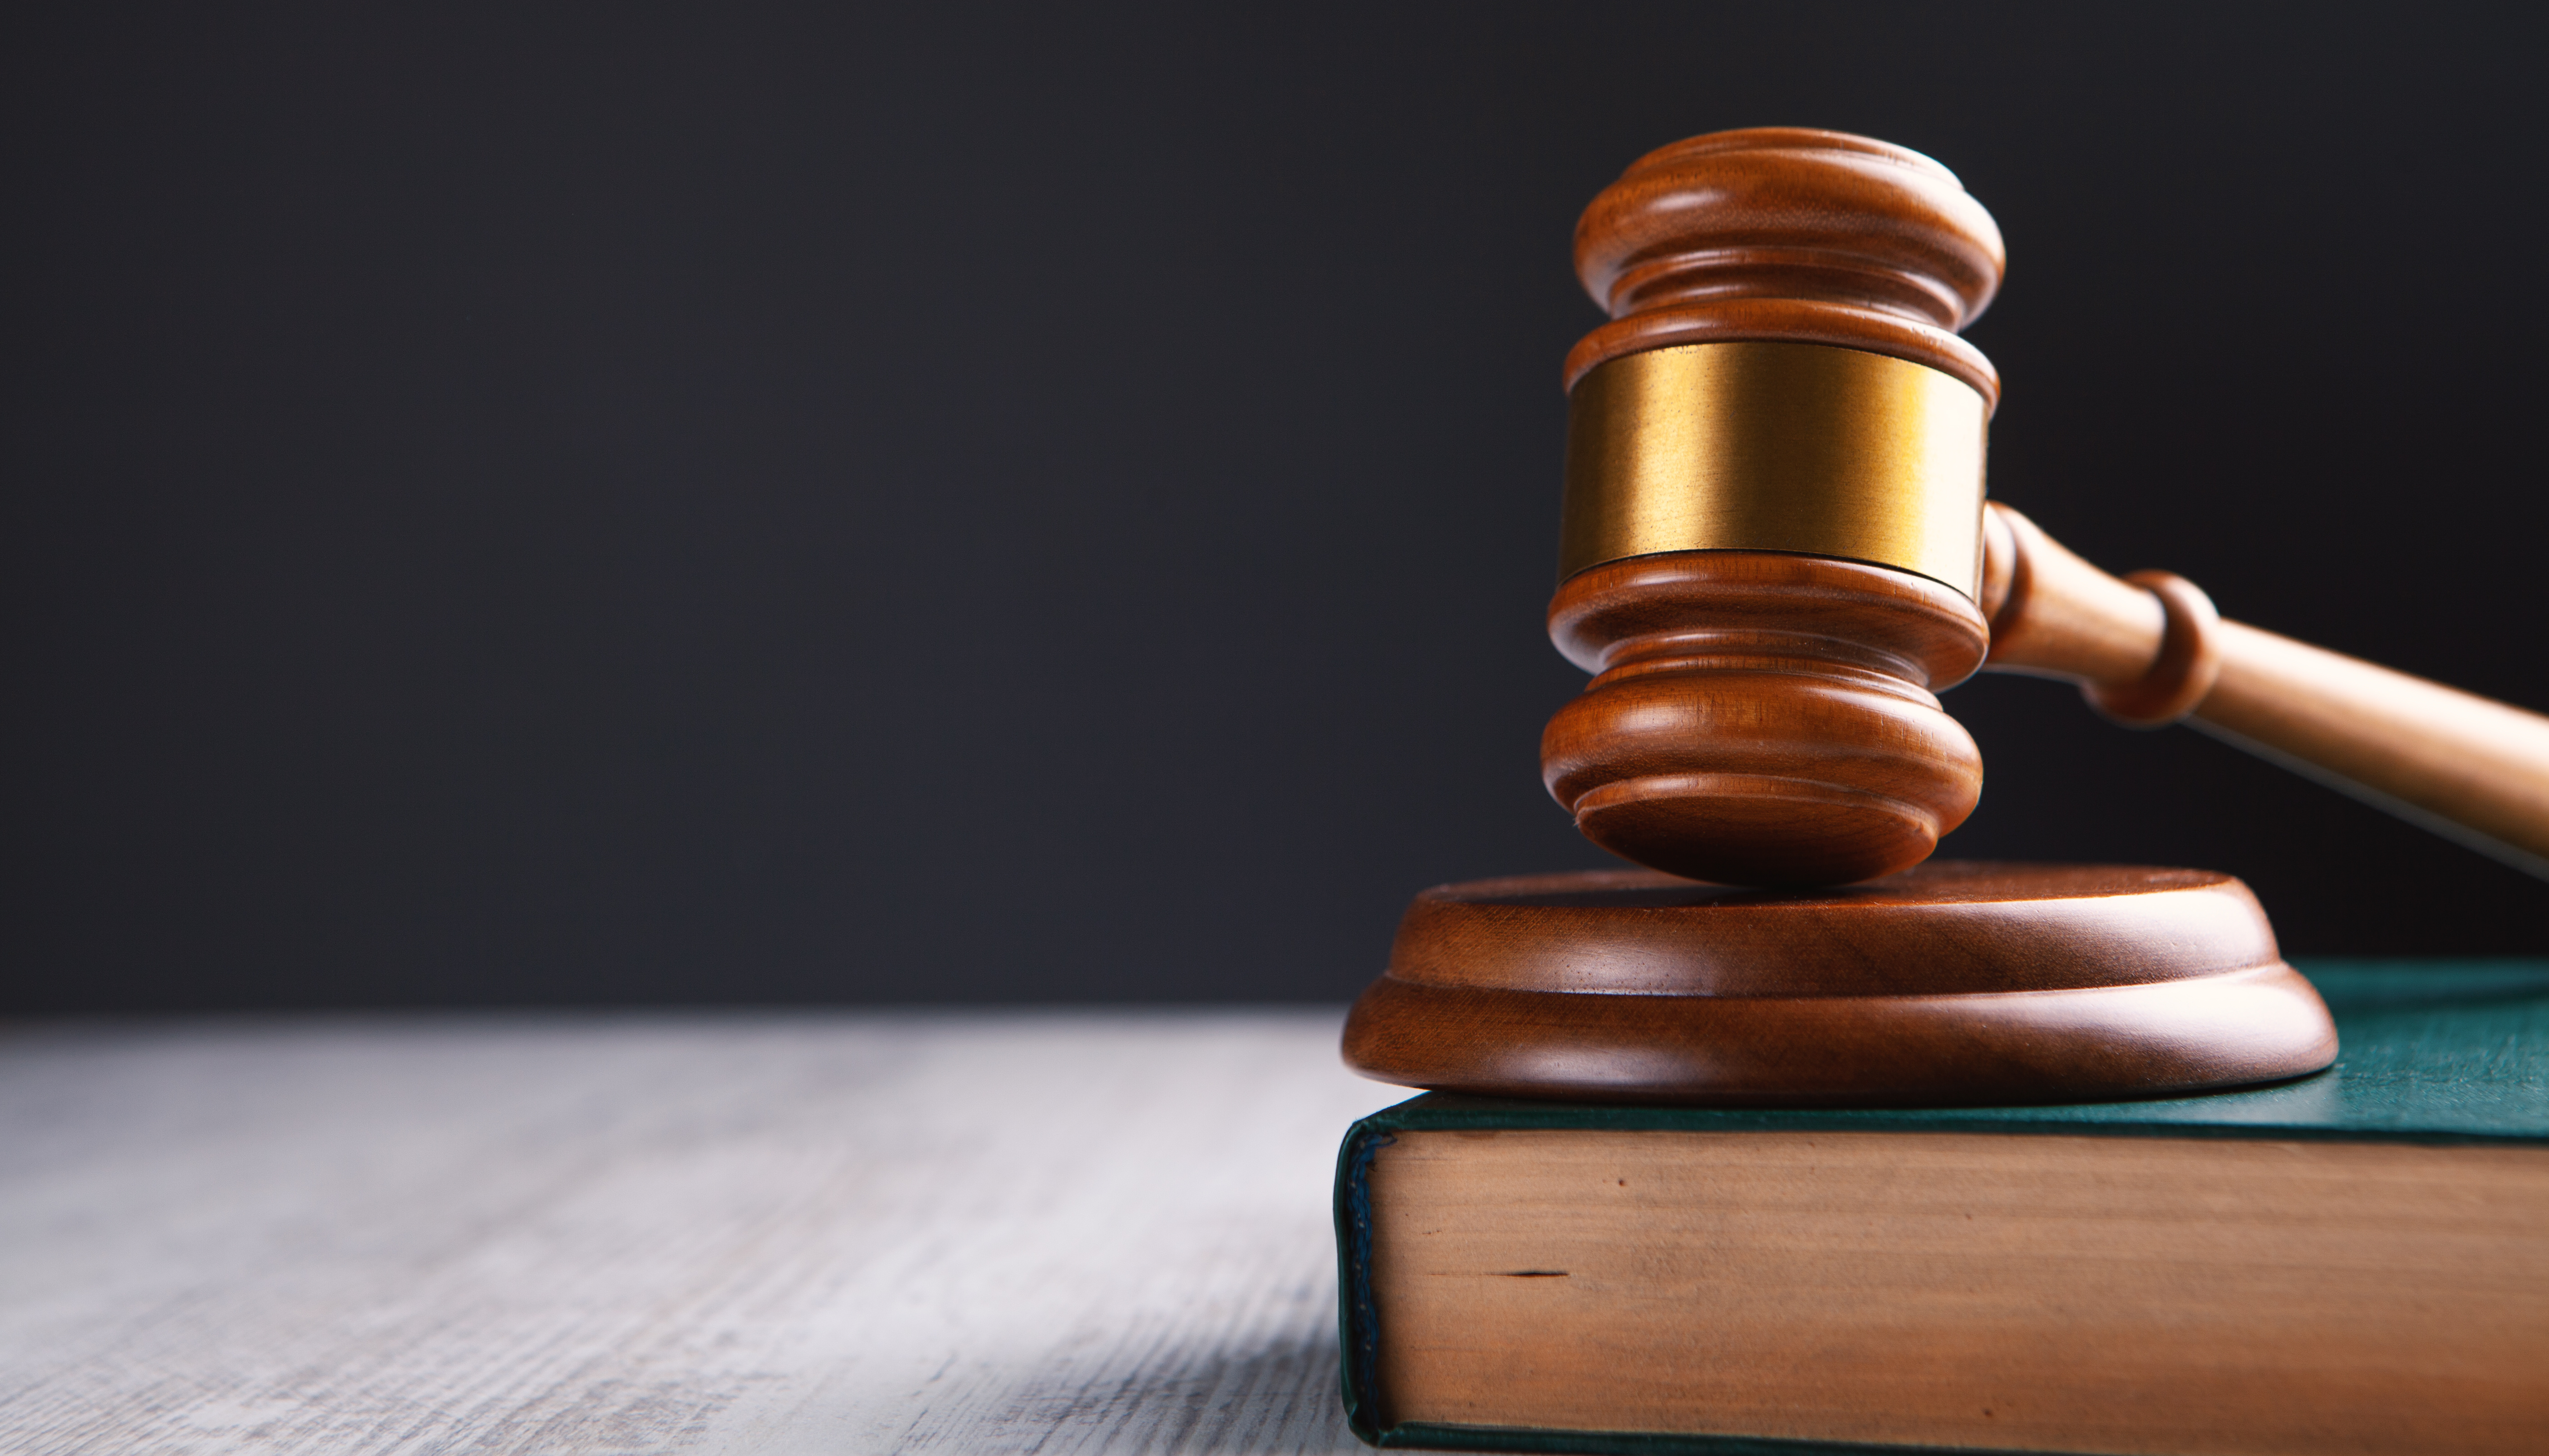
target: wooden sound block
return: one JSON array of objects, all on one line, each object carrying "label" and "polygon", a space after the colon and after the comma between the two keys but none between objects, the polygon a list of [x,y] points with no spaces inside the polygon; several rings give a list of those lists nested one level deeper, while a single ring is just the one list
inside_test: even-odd
[{"label": "wooden sound block", "polygon": [[1522,877],[1442,886],[1419,894],[1403,920],[1387,970],[1358,1001],[1345,1027],[1344,1058],[1357,1073],[1392,1084],[1484,1095],[1587,1101],[1771,1106],[1939,1106],[2096,1101],[2208,1091],[2300,1076],[2328,1067],[2338,1050],[2332,1020],[2314,989],[2281,959],[2267,916],[2244,884],[2219,872],[2148,867],[1934,861],[1875,883],[1815,891],[1760,891],[1706,885],[1644,869]]}]

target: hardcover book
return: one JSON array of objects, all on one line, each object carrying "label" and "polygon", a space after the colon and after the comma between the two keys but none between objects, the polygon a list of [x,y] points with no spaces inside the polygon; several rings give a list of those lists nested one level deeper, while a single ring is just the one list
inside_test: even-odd
[{"label": "hardcover book", "polygon": [[1336,1196],[1346,1406],[1357,1433],[1377,1446],[1598,1453],[1935,1450],[2142,1453],[2527,1452],[2549,1451],[2549,963],[2324,963],[2305,967],[2336,1015],[2343,1051],[2329,1072],[2273,1087],[2176,1100],[2034,1108],[1769,1112],[1528,1103],[1424,1095],[1356,1123],[1342,1145]]}]

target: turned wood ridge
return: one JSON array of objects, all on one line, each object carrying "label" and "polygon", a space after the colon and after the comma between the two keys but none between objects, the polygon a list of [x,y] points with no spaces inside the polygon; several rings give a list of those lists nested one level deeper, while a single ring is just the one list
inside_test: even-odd
[{"label": "turned wood ridge", "polygon": [[1986,543],[1992,561],[1983,590],[1993,637],[1985,668],[2079,682],[2087,699],[2114,719],[2136,728],[2182,721],[2536,875],[2549,879],[2549,718],[2220,618],[2204,592],[2170,572],[2139,571],[2120,581],[2070,552],[2014,510],[1994,502],[1986,515]]},{"label": "turned wood ridge", "polygon": [[2283,961],[2265,912],[2245,885],[2219,872],[2110,865],[1995,864],[1935,860],[1871,885],[1769,891],[1698,884],[1642,869],[1513,878],[1435,887],[1418,895],[1401,922],[1386,969],[1351,1010],[1342,1044],[1347,1065],[1379,1081],[1484,1095],[1600,1101],[1770,1106],[1981,1105],[2088,1101],[2211,1090],[2313,1073],[2334,1059],[2338,1042],[2327,1009],[2307,981]]},{"label": "turned wood ridge", "polygon": [[1997,293],[2005,258],[1998,228],[1949,171],[1920,153],[1841,133],[1765,128],[1693,138],[1645,156],[1588,208],[1576,232],[1576,270],[1612,318],[1569,354],[1570,434],[1561,583],[1548,613],[1553,641],[1596,678],[1548,725],[1544,780],[1588,836],[1627,858],[1688,878],[1748,885],[1845,884],[1917,865],[1978,801],[1980,752],[1935,696],[1981,668],[2070,679],[2110,718],[2147,728],[2182,720],[2534,873],[2549,876],[2549,719],[2219,618],[2202,590],[2162,571],[2115,579],[2066,550],[2016,511],[1982,501],[1982,431],[2001,389],[1990,360],[1957,335]]}]

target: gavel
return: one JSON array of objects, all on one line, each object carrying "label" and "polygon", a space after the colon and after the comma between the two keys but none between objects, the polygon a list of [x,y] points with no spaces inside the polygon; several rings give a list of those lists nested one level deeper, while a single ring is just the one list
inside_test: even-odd
[{"label": "gavel", "polygon": [[1984,493],[1985,441],[2001,383],[1990,361],[1958,334],[1990,305],[2006,267],[1998,227],[1949,170],[1916,151],[1859,137],[1810,129],[1750,129],[1692,138],[1645,155],[1585,210],[1574,237],[1577,275],[1612,319],[1583,339],[1564,363],[1570,403],[1559,586],[1548,612],[1552,640],[1594,679],[1545,729],[1543,778],[1585,835],[1622,857],[1689,879],[1759,888],[1850,884],[1919,865],[1977,806],[1984,767],[1976,744],[1935,696],[1983,668],[2070,680],[2111,720],[2144,728],[2184,721],[2528,870],[2549,877],[2549,719],[2220,618],[2202,589],[2166,571],[2110,577]]}]

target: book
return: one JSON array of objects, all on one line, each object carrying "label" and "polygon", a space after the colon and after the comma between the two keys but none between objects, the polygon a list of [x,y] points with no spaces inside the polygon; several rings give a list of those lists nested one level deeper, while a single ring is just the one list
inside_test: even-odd
[{"label": "book", "polygon": [[1345,1402],[1355,1431],[1372,1445],[1436,1449],[1742,1456],[1883,1450],[2228,1453],[2549,1452],[2549,962],[2325,962],[2303,966],[2334,1012],[2343,1049],[2330,1071],[2271,1087],[2172,1100],[2028,1108],[1774,1112],[1578,1105],[1423,1095],[1355,1123],[1340,1150],[1336,1195]]}]

